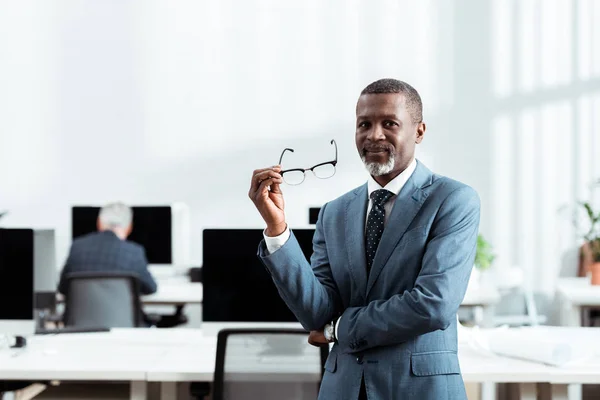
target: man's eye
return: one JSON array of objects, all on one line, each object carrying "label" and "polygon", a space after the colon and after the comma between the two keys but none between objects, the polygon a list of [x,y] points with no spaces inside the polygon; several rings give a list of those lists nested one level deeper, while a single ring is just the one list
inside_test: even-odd
[{"label": "man's eye", "polygon": [[363,128],[368,127],[368,122],[360,122],[358,126],[359,128]]},{"label": "man's eye", "polygon": [[384,124],[385,127],[390,127],[397,126],[397,124],[395,122],[391,121],[385,121]]}]

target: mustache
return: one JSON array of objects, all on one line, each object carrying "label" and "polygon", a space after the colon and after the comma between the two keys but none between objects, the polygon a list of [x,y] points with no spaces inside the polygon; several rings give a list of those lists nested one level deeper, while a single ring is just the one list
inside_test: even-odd
[{"label": "mustache", "polygon": [[362,153],[364,154],[367,152],[375,152],[382,151],[393,152],[393,146],[389,145],[379,145],[365,144],[362,149]]}]

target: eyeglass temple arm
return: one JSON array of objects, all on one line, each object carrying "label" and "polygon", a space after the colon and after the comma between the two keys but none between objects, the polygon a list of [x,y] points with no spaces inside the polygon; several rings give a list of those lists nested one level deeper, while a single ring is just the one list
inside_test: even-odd
[{"label": "eyeglass temple arm", "polygon": [[294,152],[294,150],[290,148],[285,148],[282,152],[280,156],[278,165],[281,165],[282,160],[283,156],[284,155],[286,151]]},{"label": "eyeglass temple arm", "polygon": [[331,145],[332,143],[335,147],[335,161],[337,162],[338,157],[338,153],[337,144],[333,138],[330,143]]}]

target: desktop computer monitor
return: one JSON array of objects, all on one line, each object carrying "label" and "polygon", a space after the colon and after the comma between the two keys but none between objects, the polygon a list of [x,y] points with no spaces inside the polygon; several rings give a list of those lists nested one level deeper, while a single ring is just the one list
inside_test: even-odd
[{"label": "desktop computer monitor", "polygon": [[[259,327],[282,326],[301,327],[296,318],[281,298],[268,272],[257,255],[258,246],[263,237],[263,229],[204,229],[203,234],[203,330],[212,328],[214,324],[225,327],[246,326],[250,323]],[[309,260],[312,253],[312,240],[315,229],[294,229],[293,231],[307,260]]]},{"label": "desktop computer monitor", "polygon": [[[128,240],[138,243],[144,247],[149,264],[156,265],[189,265],[189,241],[188,237],[189,229],[189,217],[187,207],[180,204],[166,206],[133,206],[133,228]],[[98,206],[73,206],[72,211],[72,239],[97,231],[97,220],[100,209]]]},{"label": "desktop computer monitor", "polygon": [[30,229],[0,229],[0,334],[6,334],[18,336],[27,336],[33,334],[35,330],[34,307],[34,231]]}]

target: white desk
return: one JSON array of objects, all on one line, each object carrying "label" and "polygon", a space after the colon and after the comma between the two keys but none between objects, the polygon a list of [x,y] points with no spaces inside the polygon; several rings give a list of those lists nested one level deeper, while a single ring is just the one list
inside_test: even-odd
[{"label": "white desk", "polygon": [[0,379],[13,380],[34,380],[95,381],[131,381],[131,400],[145,400],[147,396],[146,391],[146,377],[148,365],[155,362],[167,353],[168,348],[150,345],[139,339],[145,336],[136,331],[128,333],[128,337],[121,337],[113,332],[49,336],[39,336],[28,338],[28,345],[22,349],[0,349]]},{"label": "white desk", "polygon": [[159,365],[167,369],[171,368],[162,361],[175,349],[205,349],[206,354],[213,357],[211,367],[214,371],[214,359],[216,352],[216,337],[203,337],[201,330],[183,329],[114,329],[110,332],[34,336],[29,338],[27,346],[22,349],[0,349],[0,379],[9,380],[32,380],[95,381],[99,382],[114,381],[131,382],[130,400],[147,400],[147,374]]},{"label": "white desk", "polygon": [[[145,295],[141,296],[141,300],[144,305],[166,305],[183,306],[187,304],[201,304],[203,299],[203,288],[201,283],[191,283],[187,277],[179,276],[173,276],[171,277],[162,277],[156,279],[157,285],[157,292],[149,295]],[[57,292],[57,303],[64,303],[64,296]]]},{"label": "white desk", "polygon": [[[216,336],[203,336],[202,330],[190,329],[116,329],[108,333],[95,333],[31,337],[26,348],[21,350],[7,349],[0,350],[0,379],[86,381],[131,381],[131,399],[146,400],[146,382],[161,382],[162,399],[174,399],[176,382],[203,381],[212,381],[213,377],[216,349]],[[535,399],[536,392],[540,391],[541,399],[566,399],[567,387],[572,384],[600,383],[600,356],[584,364],[556,368],[535,363],[496,356],[481,355],[462,343],[459,347],[459,357],[464,380],[468,382],[486,382],[491,381],[513,383],[519,388],[523,399]],[[600,337],[600,329],[591,327],[584,331],[579,328],[566,328],[559,334],[570,335],[577,341]],[[600,344],[593,351],[600,355]]]},{"label": "white desk", "polygon": [[560,278],[557,283],[556,290],[561,299],[561,308],[560,312],[561,318],[561,325],[566,326],[581,326],[582,316],[582,309],[586,307],[600,307],[600,286],[592,286],[589,278],[581,277],[583,278]]},{"label": "white desk", "polygon": [[[599,355],[597,360],[585,364],[566,366],[558,368],[527,361],[492,355],[482,355],[463,343],[459,347],[459,357],[464,381],[476,383],[490,382],[509,383],[509,389],[522,400],[535,400],[539,392],[540,400],[556,399],[563,400],[577,397],[566,397],[570,385],[584,383],[600,383],[600,343],[596,351]],[[174,348],[164,356],[160,365],[155,365],[148,371],[147,380],[151,382],[161,382],[162,399],[174,399],[177,382],[202,381],[213,381],[215,355],[211,348],[216,350],[216,342],[206,338],[202,345],[198,342],[194,345]],[[600,337],[600,329],[589,328],[584,331],[568,329],[561,331],[554,330],[553,334],[565,335],[590,342],[596,336]]]},{"label": "white desk", "polygon": [[[536,382],[541,399],[559,399],[580,400],[582,395],[581,390],[581,384],[600,384],[600,378],[600,328],[545,327],[541,326],[534,328],[513,328],[519,329],[530,339],[540,338],[557,342],[564,342],[569,344],[571,348],[571,362],[559,367],[546,366],[541,364],[498,356],[487,356],[479,354],[467,347],[466,352],[470,352],[474,356],[468,358],[469,362],[474,362],[478,373],[485,373],[491,381],[504,382],[511,382],[518,378],[522,382]],[[469,366],[464,364],[461,356],[461,366],[463,370],[465,381],[469,381]],[[531,393],[531,385],[527,389]],[[466,347],[462,346],[461,351]]]},{"label": "white desk", "polygon": [[143,304],[148,305],[169,305],[182,306],[188,304],[201,304],[203,299],[203,288],[201,283],[191,283],[187,277],[168,277],[170,278],[157,279],[157,292],[150,295],[145,295],[141,297]]}]

